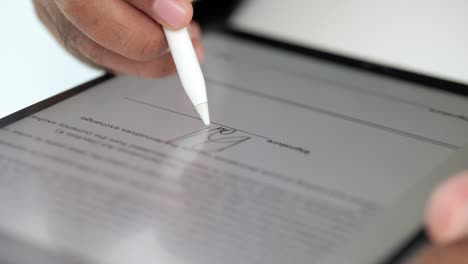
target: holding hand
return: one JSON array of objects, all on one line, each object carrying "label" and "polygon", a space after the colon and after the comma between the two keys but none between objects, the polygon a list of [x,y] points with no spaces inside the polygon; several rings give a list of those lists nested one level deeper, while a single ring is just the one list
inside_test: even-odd
[{"label": "holding hand", "polygon": [[413,264],[438,264],[442,263],[459,264],[464,264],[468,263],[468,172],[464,172],[450,179],[439,187],[434,193],[427,210],[427,229],[434,244],[426,247],[409,263]]},{"label": "holding hand", "polygon": [[203,59],[203,48],[200,42],[201,31],[198,25],[191,21],[193,15],[192,0],[53,0],[34,0],[35,7],[40,19],[65,48],[78,58],[88,63],[100,66],[113,72],[148,77],[161,77],[175,72],[175,66],[169,51],[161,25],[174,30],[181,29],[188,26],[198,58]]},{"label": "holding hand", "polygon": [[464,172],[450,179],[439,187],[434,193],[432,198],[429,204],[427,216],[427,227],[432,239],[436,242],[445,244],[458,241],[468,237],[468,172]]}]

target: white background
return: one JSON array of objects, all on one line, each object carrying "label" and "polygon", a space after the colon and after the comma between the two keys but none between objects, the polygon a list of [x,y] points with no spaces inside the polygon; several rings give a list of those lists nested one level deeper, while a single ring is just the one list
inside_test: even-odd
[{"label": "white background", "polygon": [[28,0],[13,0],[11,1],[3,1],[0,11],[0,27],[1,37],[0,46],[1,54],[0,73],[1,79],[0,92],[0,118],[25,107],[99,76],[102,72],[84,65],[69,55],[53,38],[41,24],[34,12],[32,1]]},{"label": "white background", "polygon": [[353,57],[439,77],[468,84],[468,1],[462,0],[396,0],[392,1],[360,0],[285,0],[281,1],[271,0],[245,0],[245,4],[234,18],[233,23],[242,29],[317,48]]}]

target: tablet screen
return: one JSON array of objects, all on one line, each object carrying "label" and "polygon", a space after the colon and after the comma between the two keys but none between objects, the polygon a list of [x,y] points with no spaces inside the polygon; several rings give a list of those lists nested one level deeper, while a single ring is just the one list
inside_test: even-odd
[{"label": "tablet screen", "polygon": [[204,68],[213,123],[208,127],[203,126],[175,76],[159,80],[146,80],[129,77],[116,77],[22,120],[0,129],[0,162],[2,169],[0,180],[0,258],[9,263],[166,263],[177,264],[218,263],[320,263],[337,254],[373,219],[381,214],[404,193],[409,191],[433,169],[456,153],[468,140],[468,103],[464,98],[304,58],[278,50],[214,34],[206,38],[208,54]]}]

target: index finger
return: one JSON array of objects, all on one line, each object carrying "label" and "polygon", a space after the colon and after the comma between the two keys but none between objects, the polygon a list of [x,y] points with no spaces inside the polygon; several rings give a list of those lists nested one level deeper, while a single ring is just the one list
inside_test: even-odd
[{"label": "index finger", "polygon": [[88,37],[103,47],[123,56],[133,60],[144,61],[148,61],[158,57],[165,53],[168,48],[161,26],[154,20],[124,0],[55,0],[58,7],[64,15],[71,23]]},{"label": "index finger", "polygon": [[126,1],[146,14],[155,20],[164,27],[174,30],[182,29],[188,25],[192,19],[193,13],[192,0],[126,0]]}]

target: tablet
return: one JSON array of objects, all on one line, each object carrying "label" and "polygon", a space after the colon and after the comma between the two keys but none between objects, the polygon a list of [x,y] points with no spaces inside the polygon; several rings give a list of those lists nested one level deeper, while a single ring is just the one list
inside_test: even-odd
[{"label": "tablet", "polygon": [[0,130],[0,213],[0,258],[2,263],[136,263],[203,264],[220,263],[384,263],[421,230],[424,206],[433,187],[450,175],[464,168],[468,155],[468,100],[461,96],[316,59],[230,34],[211,32],[205,38],[207,54],[204,68],[213,123],[208,128],[203,126],[182,88],[177,76],[154,80],[107,76],[3,120]]}]

